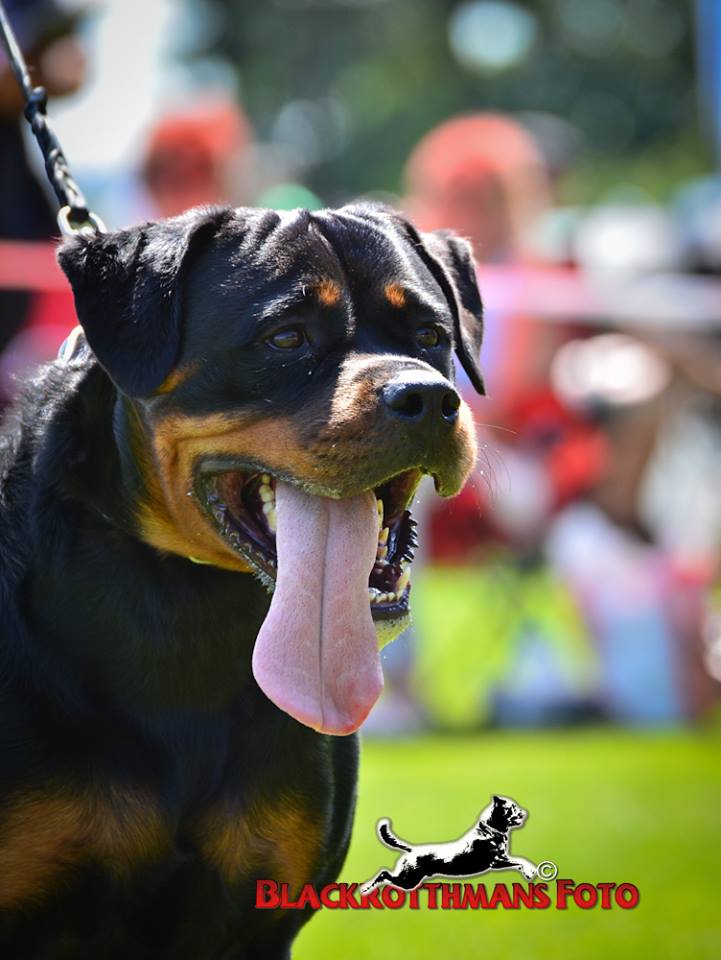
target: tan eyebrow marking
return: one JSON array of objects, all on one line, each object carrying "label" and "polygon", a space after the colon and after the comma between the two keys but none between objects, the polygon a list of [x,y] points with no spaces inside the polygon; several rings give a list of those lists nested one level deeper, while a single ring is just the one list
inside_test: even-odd
[{"label": "tan eyebrow marking", "polygon": [[338,304],[341,298],[342,292],[339,284],[335,281],[328,279],[323,279],[317,285],[315,289],[316,294],[320,303],[325,306],[334,306]]},{"label": "tan eyebrow marking", "polygon": [[385,297],[392,306],[399,309],[406,306],[406,294],[402,286],[397,283],[388,283],[384,288]]},{"label": "tan eyebrow marking", "polygon": [[175,389],[191,376],[194,371],[193,367],[187,367],[183,368],[175,368],[155,390],[155,394],[161,395],[169,393]]}]

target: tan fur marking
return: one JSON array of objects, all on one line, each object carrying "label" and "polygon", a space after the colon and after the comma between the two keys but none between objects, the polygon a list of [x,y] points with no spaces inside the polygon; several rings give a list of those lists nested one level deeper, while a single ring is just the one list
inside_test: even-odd
[{"label": "tan fur marking", "polygon": [[325,306],[334,306],[339,303],[342,295],[341,287],[337,282],[329,279],[323,279],[317,285],[315,289],[319,302]]},{"label": "tan fur marking", "polygon": [[[151,425],[152,436],[149,440],[139,437],[134,452],[141,467],[149,494],[148,501],[140,506],[139,520],[142,538],[157,548],[186,556],[191,556],[227,569],[248,573],[251,569],[216,532],[194,498],[187,495],[192,488],[194,466],[200,457],[216,454],[251,459],[262,458],[263,465],[273,473],[287,473],[312,479],[320,469],[309,454],[302,450],[289,420],[220,415],[197,417],[172,414]],[[143,426],[137,417],[136,428],[143,431]]]},{"label": "tan fur marking", "polygon": [[395,359],[389,355],[351,354],[342,363],[331,401],[328,425],[332,428],[340,427],[356,422],[367,426],[377,414],[378,400],[378,392],[387,374],[387,365]]},{"label": "tan fur marking", "polygon": [[384,289],[384,293],[387,300],[392,306],[398,309],[403,309],[406,305],[406,294],[402,286],[397,283],[388,283]]},{"label": "tan fur marking", "polygon": [[87,861],[99,862],[119,876],[127,875],[135,864],[149,861],[161,855],[170,845],[169,834],[153,797],[118,787],[81,793],[57,787],[45,790],[37,789],[16,797],[0,814],[0,908],[15,908],[30,900],[40,899],[54,882],[61,882],[62,874]]},{"label": "tan fur marking", "polygon": [[289,884],[290,889],[296,893],[309,879],[321,845],[320,827],[309,818],[308,811],[291,798],[284,798],[272,804],[258,804],[243,812],[236,811],[229,805],[215,808],[204,816],[198,827],[198,835],[201,852],[227,882],[238,881],[263,869],[269,877]]},{"label": "tan fur marking", "polygon": [[193,372],[193,368],[177,368],[171,371],[171,372],[155,391],[155,395],[164,395],[173,391],[190,377]]}]

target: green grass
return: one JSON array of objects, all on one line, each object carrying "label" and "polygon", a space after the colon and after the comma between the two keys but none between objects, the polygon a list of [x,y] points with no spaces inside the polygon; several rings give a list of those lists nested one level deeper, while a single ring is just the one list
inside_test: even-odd
[{"label": "green grass", "polygon": [[[366,742],[363,749],[359,802],[352,846],[341,879],[349,882],[369,879],[381,865],[391,866],[394,855],[375,838],[374,827],[379,816],[390,816],[399,835],[417,842],[455,838],[467,829],[492,792],[511,796],[531,811],[526,825],[514,834],[513,851],[536,861],[549,858],[559,866],[559,875],[579,882],[628,881],[639,886],[642,900],[634,910],[554,910],[441,911],[421,910],[319,911],[299,937],[294,955],[299,960],[335,960],[340,956],[361,960],[466,958],[542,960],[567,956],[575,960],[669,958],[676,960],[716,960],[721,954],[721,729],[696,732],[644,734],[611,730],[528,734],[499,734],[462,738],[427,737],[406,742]],[[516,874],[498,873],[490,881],[518,881]]]}]

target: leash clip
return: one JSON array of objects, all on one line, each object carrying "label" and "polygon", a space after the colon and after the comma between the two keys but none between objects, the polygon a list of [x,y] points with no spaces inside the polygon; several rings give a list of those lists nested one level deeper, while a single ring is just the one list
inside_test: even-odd
[{"label": "leash clip", "polygon": [[66,205],[59,210],[57,217],[58,226],[61,232],[65,236],[74,236],[78,235],[87,236],[92,236],[99,233],[103,233],[107,232],[107,228],[101,218],[96,214],[88,210],[84,220],[76,222],[73,218],[74,211],[71,207]]}]

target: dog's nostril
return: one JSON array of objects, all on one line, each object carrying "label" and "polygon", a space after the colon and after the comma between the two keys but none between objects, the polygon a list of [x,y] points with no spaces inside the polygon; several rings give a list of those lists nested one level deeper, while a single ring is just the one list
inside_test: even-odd
[{"label": "dog's nostril", "polygon": [[423,395],[417,391],[398,391],[395,395],[390,398],[389,406],[394,411],[410,419],[416,419],[423,415],[425,405]]},{"label": "dog's nostril", "polygon": [[441,411],[444,419],[452,423],[457,417],[460,406],[460,397],[456,391],[452,390],[445,393],[441,402]]}]

